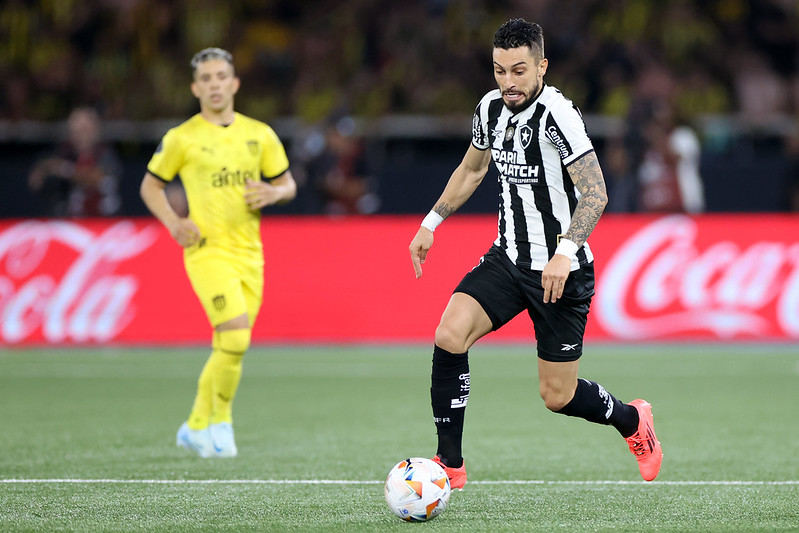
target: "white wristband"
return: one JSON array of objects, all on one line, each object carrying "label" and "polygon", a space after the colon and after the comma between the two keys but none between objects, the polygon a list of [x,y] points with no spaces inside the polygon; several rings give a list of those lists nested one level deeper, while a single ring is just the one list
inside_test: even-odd
[{"label": "white wristband", "polygon": [[555,251],[555,254],[563,255],[573,260],[579,248],[576,243],[570,240],[562,237]]},{"label": "white wristband", "polygon": [[432,232],[443,222],[444,218],[434,211],[431,210],[422,221],[421,226],[427,229]]}]

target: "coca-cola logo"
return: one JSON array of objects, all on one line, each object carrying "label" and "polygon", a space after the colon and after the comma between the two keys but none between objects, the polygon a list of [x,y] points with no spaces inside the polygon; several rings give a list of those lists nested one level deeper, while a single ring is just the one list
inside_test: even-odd
[{"label": "coca-cola logo", "polygon": [[624,242],[603,271],[597,290],[596,309],[601,326],[614,336],[627,339],[657,338],[677,334],[711,334],[721,338],[779,336],[799,337],[799,242],[762,240],[744,246],[731,240],[718,240],[701,249],[697,243],[698,229],[697,221],[687,216],[675,215],[659,219],[643,228]]},{"label": "coca-cola logo", "polygon": [[136,276],[115,273],[115,269],[123,262],[142,253],[157,238],[153,226],[138,228],[131,221],[120,221],[95,232],[85,226],[65,221],[26,221],[9,227],[0,234],[0,333],[4,341],[14,343],[27,339],[39,329],[46,341],[103,342],[114,338],[133,318],[135,310],[130,303],[138,288]]}]

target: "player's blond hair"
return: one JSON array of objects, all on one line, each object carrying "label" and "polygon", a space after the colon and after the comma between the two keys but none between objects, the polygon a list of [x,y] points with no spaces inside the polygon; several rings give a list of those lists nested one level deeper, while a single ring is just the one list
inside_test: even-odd
[{"label": "player's blond hair", "polygon": [[196,75],[197,68],[200,63],[212,60],[223,60],[230,64],[233,69],[234,67],[232,54],[224,49],[216,47],[208,47],[196,53],[191,60],[192,74]]}]

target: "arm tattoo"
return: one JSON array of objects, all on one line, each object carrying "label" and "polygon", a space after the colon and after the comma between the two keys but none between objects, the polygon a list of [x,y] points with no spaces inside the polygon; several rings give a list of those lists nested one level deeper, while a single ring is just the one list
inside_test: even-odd
[{"label": "arm tattoo", "polygon": [[606,187],[600,166],[595,152],[590,152],[569,166],[568,170],[571,177],[581,195],[572,217],[571,223],[564,237],[574,242],[579,246],[583,245],[595,227],[608,201]]},{"label": "arm tattoo", "polygon": [[456,210],[456,209],[449,205],[445,202],[442,202],[434,208],[434,212],[438,213],[444,220]]}]

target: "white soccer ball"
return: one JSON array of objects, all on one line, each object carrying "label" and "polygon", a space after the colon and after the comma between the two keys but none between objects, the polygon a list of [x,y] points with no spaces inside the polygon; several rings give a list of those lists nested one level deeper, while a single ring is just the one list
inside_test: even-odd
[{"label": "white soccer ball", "polygon": [[398,463],[390,470],[385,483],[385,499],[392,512],[402,519],[408,521],[426,521],[434,518],[443,512],[449,502],[451,491],[449,480],[442,467],[430,459],[416,457],[403,460]]}]

